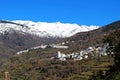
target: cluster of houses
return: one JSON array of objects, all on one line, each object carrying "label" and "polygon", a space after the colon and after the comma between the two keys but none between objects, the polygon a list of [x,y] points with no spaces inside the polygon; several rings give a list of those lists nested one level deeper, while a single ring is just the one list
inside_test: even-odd
[{"label": "cluster of houses", "polygon": [[93,58],[97,57],[95,58],[102,56],[103,55],[107,55],[106,51],[107,51],[108,46],[109,48],[109,44],[106,44],[102,47],[88,47],[88,48],[84,50],[79,52],[66,54],[62,53],[59,51],[57,53],[56,59],[57,57],[57,59],[62,61],[71,60],[80,60],[89,58]]},{"label": "cluster of houses", "polygon": [[[107,55],[107,53],[106,52],[109,47],[109,44],[106,44],[102,47],[97,47],[99,46],[95,47],[88,47],[87,49],[77,52],[69,53],[65,54],[60,52],[61,51],[58,51],[56,56],[51,58],[51,59],[55,59],[53,58],[60,60],[60,61],[73,60],[79,60],[91,58],[95,58],[99,57],[103,55]],[[70,47],[64,45],[68,42],[64,42],[60,44],[43,45],[35,47],[32,47],[32,48],[17,52],[17,54],[25,53],[31,50],[35,49],[39,49],[54,48],[63,49],[67,49]]]}]

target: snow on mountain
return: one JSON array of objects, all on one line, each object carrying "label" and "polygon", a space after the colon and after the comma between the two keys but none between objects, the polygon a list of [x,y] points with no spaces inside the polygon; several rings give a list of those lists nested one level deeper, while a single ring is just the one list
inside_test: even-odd
[{"label": "snow on mountain", "polygon": [[44,22],[35,22],[29,21],[15,20],[17,21],[13,21],[6,23],[4,23],[0,22],[0,33],[4,33],[5,31],[10,32],[14,30],[16,31],[28,33],[40,36],[41,37],[69,37],[79,32],[83,32],[96,29],[100,27],[99,26],[95,26],[91,25],[92,26],[86,26],[84,25],[80,26],[76,24],[65,23],[57,22],[52,23]]}]

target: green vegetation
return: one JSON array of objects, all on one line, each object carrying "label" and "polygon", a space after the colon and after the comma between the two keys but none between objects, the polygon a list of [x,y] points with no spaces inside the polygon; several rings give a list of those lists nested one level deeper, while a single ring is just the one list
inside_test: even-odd
[{"label": "green vegetation", "polygon": [[109,67],[109,71],[108,69],[105,75],[104,76],[102,71],[100,71],[98,72],[93,75],[90,80],[119,80],[120,78],[120,29],[116,30],[115,31],[110,33],[104,40],[105,42],[109,43],[110,46],[108,50],[108,53],[111,53],[109,55],[113,57],[114,59],[114,65],[110,66]]},{"label": "green vegetation", "polygon": [[[78,61],[68,60],[68,61],[50,60],[49,58],[47,59],[42,58],[38,58],[41,53],[45,51],[43,50],[38,50],[40,49],[31,51],[25,55],[26,54],[21,54],[13,57],[13,58],[10,59],[12,60],[3,65],[1,70],[0,71],[0,78],[4,78],[4,73],[5,71],[9,71],[10,72],[10,76],[11,80],[80,80],[87,80],[93,75],[95,71],[96,72],[100,70],[106,71],[107,69],[108,71],[108,66],[113,64],[113,58],[107,56],[103,56],[97,59],[89,59]],[[48,52],[52,49],[47,48]],[[43,54],[46,55],[46,54],[47,53]],[[105,62],[105,63],[103,62],[104,60]],[[40,53],[35,53],[38,52]],[[105,64],[106,63],[108,64]]]}]

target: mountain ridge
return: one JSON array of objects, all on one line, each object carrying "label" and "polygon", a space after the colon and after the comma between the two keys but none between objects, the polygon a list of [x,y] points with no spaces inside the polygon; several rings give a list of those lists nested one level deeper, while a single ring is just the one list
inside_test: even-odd
[{"label": "mountain ridge", "polygon": [[76,24],[65,23],[57,22],[52,23],[44,22],[39,22],[25,21],[21,20],[11,21],[2,21],[4,20],[0,21],[0,27],[1,33],[5,31],[4,30],[6,31],[6,28],[9,32],[9,29],[18,30],[16,31],[25,32],[31,34],[32,34],[42,37],[60,37],[64,38],[65,37],[69,37],[79,32],[83,32],[88,31],[99,28],[99,26],[95,26],[91,25],[92,26],[86,26],[84,25],[80,26]]}]

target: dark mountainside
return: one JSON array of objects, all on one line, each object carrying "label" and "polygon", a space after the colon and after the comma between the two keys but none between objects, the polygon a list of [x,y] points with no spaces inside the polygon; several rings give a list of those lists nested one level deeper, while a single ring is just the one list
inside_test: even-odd
[{"label": "dark mountainside", "polygon": [[12,32],[14,33],[5,33],[4,35],[0,35],[0,57],[3,58],[1,57],[7,58],[12,56],[17,52],[23,50],[25,50],[32,47],[38,46],[42,44],[49,44],[55,42],[59,41],[58,40],[58,38],[41,38],[34,35],[26,34],[28,33],[23,34],[16,32]]},{"label": "dark mountainside", "polygon": [[[39,36],[29,34],[27,33],[22,33],[14,30],[10,30],[13,32],[4,32],[4,34],[0,34],[0,58],[3,59],[1,58],[5,58],[7,59],[11,57],[15,54],[16,54],[16,52],[23,50],[25,50],[29,48],[38,46],[42,44],[50,44],[56,42],[57,42],[61,39],[59,38],[54,38],[56,37],[52,38],[53,37],[49,38],[44,38],[46,37],[42,38],[38,37]],[[24,27],[28,27],[20,24],[17,24],[12,22],[0,20],[0,23],[5,23],[3,24],[9,23],[18,25]]]},{"label": "dark mountainside", "polygon": [[103,44],[103,38],[108,35],[108,34],[116,29],[119,29],[120,27],[120,21],[115,21],[117,22],[114,22],[105,26],[102,27],[98,29],[86,32],[77,33],[76,35],[70,37],[63,40],[63,42],[70,42],[66,44],[70,46],[69,50],[70,48],[70,51],[74,51],[73,52],[78,50],[87,48],[89,46],[96,46],[94,45],[98,46],[98,45],[102,46]]}]

